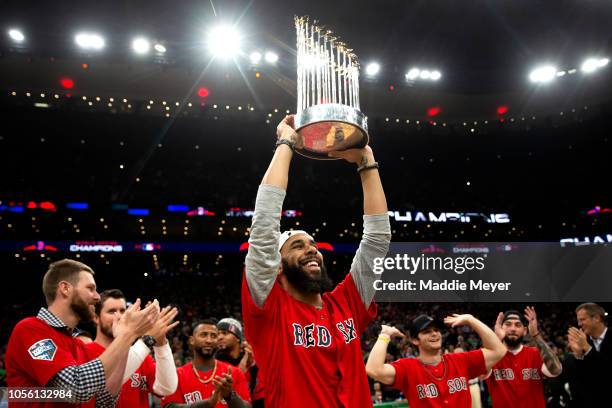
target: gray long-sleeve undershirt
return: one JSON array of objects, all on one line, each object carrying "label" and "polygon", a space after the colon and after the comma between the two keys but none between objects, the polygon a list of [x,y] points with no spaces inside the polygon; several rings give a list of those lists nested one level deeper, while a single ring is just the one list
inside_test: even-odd
[{"label": "gray long-sleeve undershirt", "polygon": [[[280,221],[282,206],[286,193],[283,189],[271,185],[261,184],[258,190],[250,234],[249,247],[246,259],[246,279],[251,295],[255,304],[261,307],[272,289],[277,276],[281,258],[278,248],[280,233]],[[370,305],[375,293],[373,282],[377,277],[373,272],[374,258],[386,256],[391,238],[390,224],[388,213],[380,215],[363,215],[364,230],[362,239],[351,266],[351,272],[353,280],[366,307]]]}]

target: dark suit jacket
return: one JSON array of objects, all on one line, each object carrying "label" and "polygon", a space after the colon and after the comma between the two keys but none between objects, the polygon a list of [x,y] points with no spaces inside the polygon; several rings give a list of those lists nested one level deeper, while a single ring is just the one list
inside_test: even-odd
[{"label": "dark suit jacket", "polygon": [[592,347],[589,353],[581,360],[577,359],[572,356],[568,357],[564,362],[563,367],[563,376],[569,381],[572,397],[572,407],[589,407],[608,406],[601,401],[609,401],[610,395],[610,374],[612,362],[612,330],[608,330],[598,352],[590,339],[588,340]]}]

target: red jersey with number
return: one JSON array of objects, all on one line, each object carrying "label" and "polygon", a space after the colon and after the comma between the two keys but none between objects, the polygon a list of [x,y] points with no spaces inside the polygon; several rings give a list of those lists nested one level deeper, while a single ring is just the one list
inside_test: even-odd
[{"label": "red jersey with number", "polygon": [[[7,387],[43,387],[61,370],[70,366],[76,366],[86,363],[91,360],[88,355],[85,345],[82,341],[69,335],[66,331],[54,328],[35,316],[21,320],[14,328],[8,343],[5,360],[7,375]],[[41,402],[19,403],[10,402],[9,407],[53,408],[64,407],[79,407],[87,404],[74,404],[51,402]]]},{"label": "red jersey with number", "polygon": [[[241,370],[221,361],[217,360],[217,369],[204,372],[198,371],[198,376],[195,374],[192,361],[177,369],[178,381],[178,387],[174,394],[167,396],[162,399],[162,408],[171,403],[184,404],[188,404],[207,399],[211,397],[215,389],[211,376],[221,376],[225,373],[228,373],[230,368],[233,382],[233,388],[237,395],[243,400],[250,403],[249,389],[244,375]],[[227,404],[222,399],[214,408],[227,408]]]},{"label": "red jersey with number", "polygon": [[[141,365],[122,386],[115,408],[147,408],[150,406],[149,401],[149,393],[153,393],[153,386],[155,379],[156,364],[153,358],[148,354]],[[96,342],[91,342],[86,345],[92,359],[97,358],[105,351],[105,347]]]},{"label": "red jersey with number", "polygon": [[509,351],[492,369],[490,376],[486,380],[494,408],[515,407],[519,400],[522,408],[546,408],[546,403],[544,398],[543,379],[544,375],[542,371],[543,360],[537,348],[524,346],[516,355]]},{"label": "red jersey with number", "polygon": [[411,408],[439,408],[443,407],[464,408],[471,408],[471,395],[469,389],[469,380],[487,373],[482,349],[468,352],[444,354],[439,364],[435,366],[423,364],[418,358],[405,358],[391,363],[396,371],[395,381],[393,387],[402,390]]},{"label": "red jersey with number", "polygon": [[323,305],[320,309],[295,299],[276,282],[261,308],[253,302],[245,277],[243,281],[242,303],[246,337],[251,345],[265,385],[265,405],[273,407],[323,407],[327,408],[346,407],[350,408],[371,407],[372,403],[361,350],[360,336],[376,313],[375,302],[366,309],[350,273],[333,291],[322,295]]}]

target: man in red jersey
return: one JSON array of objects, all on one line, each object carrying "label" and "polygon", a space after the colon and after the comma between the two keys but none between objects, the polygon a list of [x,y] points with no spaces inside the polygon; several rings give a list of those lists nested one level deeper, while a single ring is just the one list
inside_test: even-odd
[{"label": "man in red jersey", "polygon": [[[176,390],[178,380],[172,352],[166,338],[167,332],[176,326],[180,322],[172,322],[178,312],[176,308],[165,307],[151,330],[131,347],[123,378],[124,382],[115,407],[122,408],[149,408],[149,393],[151,392],[160,397],[171,394]],[[91,357],[95,358],[104,352],[114,340],[113,327],[124,314],[127,308],[124,294],[119,289],[111,289],[100,293],[100,302],[95,305],[95,320],[97,327],[97,334],[94,342],[86,344]],[[150,355],[149,346],[152,346],[155,354],[155,361]]]},{"label": "man in red jersey", "polygon": [[411,343],[418,347],[418,358],[403,358],[390,364],[385,363],[387,348],[392,337],[405,337],[397,328],[383,325],[378,339],[370,353],[366,367],[368,375],[376,380],[401,390],[407,399],[411,408],[436,408],[440,407],[471,408],[471,395],[469,389],[469,380],[484,374],[505,355],[506,349],[493,331],[470,314],[459,315],[455,314],[444,319],[444,323],[454,327],[466,325],[473,329],[480,337],[483,345],[482,349],[461,353],[441,354],[442,344],[441,325],[429,316],[421,315],[413,320],[410,330]]},{"label": "man in red jersey", "polygon": [[37,316],[24,319],[16,325],[9,340],[6,355],[7,381],[9,387],[55,387],[69,392],[71,401],[66,403],[48,402],[15,403],[9,402],[10,406],[43,407],[77,407],[95,397],[97,407],[112,407],[119,392],[131,344],[150,329],[159,316],[159,306],[157,301],[141,310],[139,299],[127,310],[123,319],[117,324],[115,340],[111,346],[96,359],[90,359],[84,342],[76,338],[79,332],[75,328],[81,322],[90,321],[93,317],[93,307],[100,299],[96,289],[93,270],[83,263],[65,259],[51,264],[43,279],[42,287],[48,307],[41,308]]},{"label": "man in red jersey", "polygon": [[[504,313],[499,313],[495,326],[495,332],[508,349],[508,353],[493,368],[487,379],[487,383],[491,397],[493,408],[504,408],[515,407],[518,400],[523,408],[545,408],[546,404],[543,386],[544,377],[552,378],[558,376],[562,370],[561,363],[544,339],[544,335],[538,327],[536,311],[533,307],[527,307],[522,317],[518,311],[511,310]],[[527,330],[535,343],[536,347],[522,345]]]},{"label": "man in red jersey", "polygon": [[287,186],[289,169],[295,145],[301,143],[293,125],[293,116],[286,116],[277,127],[277,148],[259,187],[251,229],[242,290],[242,304],[246,336],[254,351],[265,386],[265,405],[273,407],[346,407],[355,408],[372,406],[361,350],[360,336],[376,313],[373,265],[374,258],[386,256],[391,236],[386,200],[374,155],[370,147],[330,153],[332,157],[342,158],[357,165],[364,195],[364,235],[353,261],[350,272],[331,292],[332,284],[327,274],[323,258],[313,238],[305,231],[287,231],[280,235],[280,216]]},{"label": "man in red jersey", "polygon": [[255,362],[252,348],[249,343],[243,340],[243,331],[241,323],[233,318],[224,318],[219,321],[217,325],[219,332],[219,348],[216,354],[216,358],[221,361],[228,363],[235,367],[239,368],[245,375],[249,388],[253,408],[262,408],[264,405],[264,392],[262,383],[259,377],[259,368]]},{"label": "man in red jersey", "polygon": [[218,345],[218,332],[216,319],[201,320],[194,324],[192,334],[189,338],[189,344],[194,353],[193,360],[178,369],[178,386],[175,393],[162,399],[162,407],[167,408],[251,408],[248,386],[244,375],[241,370],[216,359],[215,355]]}]

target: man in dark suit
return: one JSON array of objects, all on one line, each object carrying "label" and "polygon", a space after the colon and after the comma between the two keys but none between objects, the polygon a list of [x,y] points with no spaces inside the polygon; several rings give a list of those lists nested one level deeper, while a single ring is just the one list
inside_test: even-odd
[{"label": "man in dark suit", "polygon": [[612,335],[607,336],[606,313],[602,307],[594,303],[584,303],[577,307],[576,312],[577,319],[580,329],[571,326],[568,332],[568,343],[573,355],[563,367],[568,369],[566,373],[569,381],[572,398],[572,406],[579,407],[601,406],[604,401],[609,401],[609,392],[607,382],[612,361]]}]

